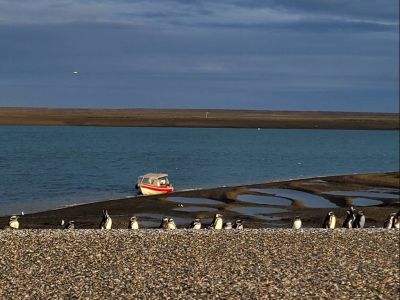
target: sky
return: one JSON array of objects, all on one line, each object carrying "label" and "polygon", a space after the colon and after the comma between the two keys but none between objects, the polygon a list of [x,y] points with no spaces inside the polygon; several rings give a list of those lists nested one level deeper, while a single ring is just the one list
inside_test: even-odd
[{"label": "sky", "polygon": [[234,0],[230,1],[148,0],[139,1],[117,0],[0,0],[0,107],[13,107],[163,108],[213,108],[328,111],[399,112],[399,0],[295,0]]}]

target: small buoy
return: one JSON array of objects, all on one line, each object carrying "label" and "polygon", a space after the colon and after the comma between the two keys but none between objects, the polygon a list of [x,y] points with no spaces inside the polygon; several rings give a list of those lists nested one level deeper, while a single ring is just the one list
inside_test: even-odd
[{"label": "small buoy", "polygon": [[262,130],[260,129],[262,128],[257,128],[258,131]]}]

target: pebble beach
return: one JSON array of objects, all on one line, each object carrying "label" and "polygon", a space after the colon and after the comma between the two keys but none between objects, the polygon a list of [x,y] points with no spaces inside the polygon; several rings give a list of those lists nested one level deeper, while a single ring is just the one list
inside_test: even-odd
[{"label": "pebble beach", "polygon": [[297,231],[290,229],[255,229],[214,231],[210,230],[191,231],[186,229],[167,231],[152,229],[134,231],[123,229],[115,229],[107,231],[90,229],[86,230],[34,230],[0,231],[0,299],[294,299],[398,299],[400,291],[399,256],[400,236],[398,230],[372,229],[335,230],[307,229]]}]

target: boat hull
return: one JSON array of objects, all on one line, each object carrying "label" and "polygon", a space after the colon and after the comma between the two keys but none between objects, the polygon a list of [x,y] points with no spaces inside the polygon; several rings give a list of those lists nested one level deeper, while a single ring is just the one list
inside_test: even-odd
[{"label": "boat hull", "polygon": [[138,186],[140,191],[143,195],[155,195],[169,193],[173,192],[173,187],[171,186],[161,186],[159,187],[150,185],[142,184]]}]

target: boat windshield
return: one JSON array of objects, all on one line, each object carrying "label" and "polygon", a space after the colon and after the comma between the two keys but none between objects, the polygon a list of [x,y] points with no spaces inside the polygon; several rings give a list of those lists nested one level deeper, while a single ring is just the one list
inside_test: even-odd
[{"label": "boat windshield", "polygon": [[161,185],[165,185],[163,186],[169,185],[169,182],[168,177],[162,177],[158,178],[158,180],[160,184]]},{"label": "boat windshield", "polygon": [[156,178],[157,177],[152,177],[140,176],[138,179],[138,184],[148,184],[158,186],[170,186],[169,181],[167,176]]}]

